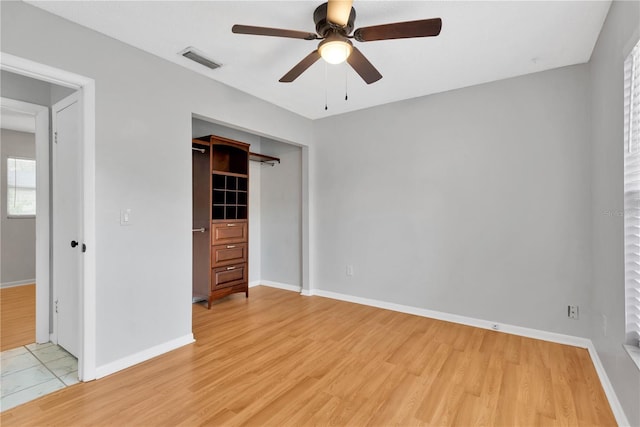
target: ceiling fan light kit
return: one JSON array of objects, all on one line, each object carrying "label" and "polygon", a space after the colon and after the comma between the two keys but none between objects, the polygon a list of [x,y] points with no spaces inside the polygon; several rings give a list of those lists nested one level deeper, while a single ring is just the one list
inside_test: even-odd
[{"label": "ceiling fan light kit", "polygon": [[316,34],[302,31],[242,25],[233,25],[232,33],[294,38],[308,40],[322,40],[316,49],[304,58],[278,81],[288,83],[293,81],[320,58],[331,64],[339,64],[345,61],[354,69],[368,85],[381,79],[382,75],[352,43],[349,39],[354,39],[359,42],[365,42],[406,38],[431,37],[439,35],[442,24],[441,18],[436,18],[379,25],[360,28],[355,31],[353,36],[348,36],[353,31],[356,13],[351,0],[331,0],[317,7],[313,14],[313,18],[316,25]]},{"label": "ceiling fan light kit", "polygon": [[337,35],[332,35],[319,43],[318,50],[323,59],[330,64],[339,64],[345,61],[350,55],[353,49],[352,44],[346,37],[341,37]]}]

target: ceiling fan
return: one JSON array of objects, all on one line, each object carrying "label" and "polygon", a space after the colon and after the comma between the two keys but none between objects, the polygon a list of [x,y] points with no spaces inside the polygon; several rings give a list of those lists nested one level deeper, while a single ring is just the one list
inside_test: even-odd
[{"label": "ceiling fan", "polygon": [[381,40],[437,36],[441,32],[442,22],[440,18],[427,19],[364,27],[356,29],[353,35],[348,35],[353,31],[356,14],[355,10],[352,6],[352,0],[329,0],[314,10],[313,18],[316,26],[316,33],[284,29],[241,25],[233,25],[232,33],[281,37],[309,40],[321,40],[317,48],[303,59],[281,78],[280,82],[292,82],[298,77],[321,57],[330,64],[339,64],[346,60],[367,84],[374,83],[383,77],[354,44],[348,39],[354,39],[359,42],[365,42]]}]

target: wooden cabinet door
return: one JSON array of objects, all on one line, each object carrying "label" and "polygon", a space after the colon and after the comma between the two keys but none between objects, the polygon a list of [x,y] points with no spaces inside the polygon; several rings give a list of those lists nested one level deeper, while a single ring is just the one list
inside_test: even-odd
[{"label": "wooden cabinet door", "polygon": [[212,247],[211,260],[212,267],[217,267],[247,262],[247,252],[248,248],[246,243],[237,243],[239,244],[217,245]]},{"label": "wooden cabinet door", "polygon": [[244,221],[234,221],[216,222],[212,223],[211,232],[212,230],[212,245],[230,244],[237,243],[243,243],[248,241],[248,224],[246,220]]},{"label": "wooden cabinet door", "polygon": [[247,271],[246,264],[240,264],[231,266],[216,268],[212,272],[212,291],[217,289],[229,287],[236,285],[242,284],[247,282]]}]

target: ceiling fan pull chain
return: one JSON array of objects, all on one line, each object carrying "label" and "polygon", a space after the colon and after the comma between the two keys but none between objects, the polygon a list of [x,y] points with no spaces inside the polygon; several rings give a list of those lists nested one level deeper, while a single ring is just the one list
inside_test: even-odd
[{"label": "ceiling fan pull chain", "polygon": [[328,85],[327,80],[328,82],[327,75],[327,64],[325,61],[325,107],[325,111],[328,110],[328,94],[327,96],[328,89]]},{"label": "ceiling fan pull chain", "polygon": [[345,75],[345,101],[349,100],[348,99],[348,71],[347,64],[345,61],[344,65]]}]

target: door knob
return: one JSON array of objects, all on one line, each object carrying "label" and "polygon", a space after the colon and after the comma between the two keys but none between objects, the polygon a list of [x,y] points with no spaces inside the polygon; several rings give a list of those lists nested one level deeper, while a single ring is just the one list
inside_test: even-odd
[{"label": "door knob", "polygon": [[72,240],[71,243],[71,247],[74,248],[78,246],[78,241]]}]

